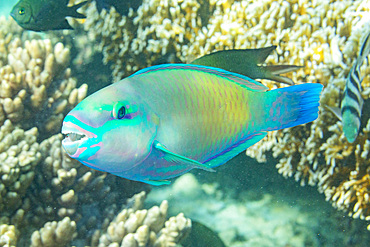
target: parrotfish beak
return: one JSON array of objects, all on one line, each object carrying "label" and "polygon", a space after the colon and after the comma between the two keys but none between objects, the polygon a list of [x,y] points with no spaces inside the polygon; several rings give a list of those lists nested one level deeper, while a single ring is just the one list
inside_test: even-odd
[{"label": "parrotfish beak", "polygon": [[68,155],[74,158],[78,158],[79,154],[79,147],[86,141],[90,138],[92,137],[89,132],[85,131],[74,124],[69,122],[64,122],[62,128],[62,134],[66,135],[62,142],[62,145],[64,149],[67,153]]}]

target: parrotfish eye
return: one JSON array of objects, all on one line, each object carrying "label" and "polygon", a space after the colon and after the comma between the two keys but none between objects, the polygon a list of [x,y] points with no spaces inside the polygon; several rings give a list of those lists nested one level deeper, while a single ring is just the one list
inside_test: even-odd
[{"label": "parrotfish eye", "polygon": [[25,9],[26,8],[23,7],[19,8],[18,13],[20,15],[24,15],[25,13]]},{"label": "parrotfish eye", "polygon": [[117,119],[123,119],[126,114],[126,107],[120,103],[116,103],[113,108],[113,117]]}]

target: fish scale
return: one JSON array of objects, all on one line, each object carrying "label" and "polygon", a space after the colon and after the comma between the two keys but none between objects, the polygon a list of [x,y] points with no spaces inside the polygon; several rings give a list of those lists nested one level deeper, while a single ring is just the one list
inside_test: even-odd
[{"label": "fish scale", "polygon": [[[193,128],[195,121],[200,129],[194,129],[192,134],[188,135],[188,140],[182,139],[182,143],[192,143],[200,136],[209,136],[209,138],[198,139],[198,146],[194,147],[188,144],[188,150],[173,148],[175,152],[181,152],[185,155],[197,159],[201,155],[193,155],[201,150],[208,149],[213,142],[221,149],[234,139],[238,137],[236,133],[240,133],[242,124],[248,122],[247,115],[242,113],[248,112],[247,105],[243,102],[233,102],[233,98],[237,98],[236,95],[239,94],[238,98],[248,99],[244,91],[239,90],[236,84],[230,82],[226,85],[215,77],[212,81],[208,78],[204,79],[194,74],[190,77],[186,75],[186,70],[184,73],[177,74],[176,78],[171,77],[163,78],[165,82],[160,84],[155,82],[161,79],[150,78],[150,81],[143,80],[138,83],[132,83],[132,87],[138,87],[137,91],[141,91],[147,96],[157,110],[156,112],[161,120],[165,116],[174,116],[173,111],[177,112],[188,102],[195,107],[186,109],[186,113],[184,117],[178,121],[186,123],[183,129]],[[174,90],[168,90],[172,93],[179,90],[176,94],[183,97],[177,98],[176,107],[170,110],[166,109],[161,109],[161,105],[157,104],[158,99],[150,99],[155,98],[156,94],[151,95],[151,92],[164,91],[173,86]],[[179,82],[193,82],[197,81],[201,82],[193,85],[193,93],[188,91],[184,91],[178,86],[183,84]],[[216,105],[223,105],[225,115],[221,114]],[[164,143],[169,143],[168,137],[163,140],[158,136],[158,140]],[[222,147],[216,144],[221,142],[225,143]],[[220,95],[212,93],[213,90],[220,93]],[[214,126],[213,122],[222,123]],[[227,91],[224,87],[229,87]],[[142,87],[140,84],[146,84]],[[173,147],[168,144],[167,147]],[[232,102],[226,104],[224,102]],[[185,121],[182,119],[189,119]],[[236,104],[239,104],[237,108]]]}]

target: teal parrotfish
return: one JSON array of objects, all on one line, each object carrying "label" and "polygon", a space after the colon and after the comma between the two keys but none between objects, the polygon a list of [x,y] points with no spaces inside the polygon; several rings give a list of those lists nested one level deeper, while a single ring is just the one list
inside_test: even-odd
[{"label": "teal parrotfish", "polygon": [[266,136],[267,132],[295,126],[313,121],[317,118],[320,93],[322,89],[322,84],[310,83],[291,86],[269,91],[264,85],[245,76],[217,68],[185,64],[167,64],[154,66],[141,70],[130,76],[98,91],[81,101],[63,120],[62,133],[67,136],[61,143],[69,156],[78,160],[86,166],[125,178],[155,185],[170,184],[168,180],[196,168],[212,171]]},{"label": "teal parrotfish", "polygon": [[13,18],[18,24],[18,25],[27,30],[38,31],[58,30],[67,29],[73,29],[65,18],[67,17],[82,18],[86,18],[83,14],[76,12],[80,7],[87,3],[87,1],[78,4],[70,7],[68,6],[69,0],[20,0],[13,8],[10,14]]}]

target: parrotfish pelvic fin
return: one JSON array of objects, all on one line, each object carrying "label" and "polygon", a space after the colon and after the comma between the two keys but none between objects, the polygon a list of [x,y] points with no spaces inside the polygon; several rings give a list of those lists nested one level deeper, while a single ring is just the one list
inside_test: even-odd
[{"label": "parrotfish pelvic fin", "polygon": [[181,164],[187,164],[190,166],[212,172],[214,172],[214,170],[208,166],[199,162],[174,153],[166,149],[162,144],[157,141],[154,141],[153,145],[154,147],[155,148],[160,151],[164,154],[164,159],[165,159],[170,162]]}]

